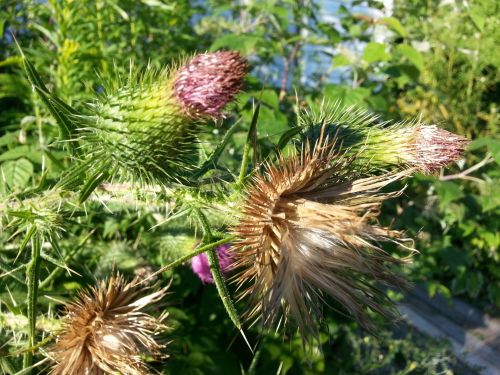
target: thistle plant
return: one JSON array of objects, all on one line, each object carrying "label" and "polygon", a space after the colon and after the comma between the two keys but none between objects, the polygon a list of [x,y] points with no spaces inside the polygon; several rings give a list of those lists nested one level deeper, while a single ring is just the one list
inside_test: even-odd
[{"label": "thistle plant", "polygon": [[[409,285],[399,270],[415,252],[403,233],[380,224],[379,216],[384,202],[401,194],[401,189],[390,188],[392,183],[410,178],[416,172],[430,173],[459,158],[467,142],[464,138],[419,122],[383,123],[375,116],[355,108],[324,104],[317,110],[306,110],[299,114],[296,129],[301,136],[291,142],[285,150],[279,145],[261,161],[256,150],[260,106],[256,105],[245,143],[239,171],[226,170],[228,177],[218,180],[208,173],[211,169],[222,170],[219,159],[238,128],[233,124],[221,138],[201,152],[200,135],[214,121],[226,117],[224,110],[242,88],[247,65],[239,53],[224,51],[197,55],[178,65],[158,71],[148,68],[144,74],[134,73],[107,86],[90,107],[92,113],[80,113],[48,92],[33,66],[25,59],[29,79],[60,125],[63,140],[77,144],[72,154],[76,163],[64,173],[60,181],[42,194],[37,190],[14,194],[4,204],[6,217],[19,217],[34,228],[21,243],[21,251],[31,242],[32,255],[27,268],[29,332],[24,368],[31,368],[36,347],[37,290],[54,279],[53,273],[40,282],[39,267],[45,241],[58,250],[55,236],[44,235],[46,228],[63,235],[67,223],[79,213],[78,226],[87,219],[80,204],[92,195],[93,203],[115,198],[114,205],[106,205],[106,209],[117,206],[130,213],[129,196],[137,191],[135,208],[138,216],[152,203],[145,200],[144,184],[151,184],[154,204],[169,211],[158,225],[180,224],[190,236],[188,243],[200,243],[192,252],[176,252],[176,259],[153,272],[148,266],[140,277],[128,284],[122,276],[114,275],[80,295],[76,302],[67,304],[63,328],[50,348],[49,356],[54,362],[53,374],[147,373],[146,357],[159,357],[162,347],[155,334],[164,329],[164,313],[157,319],[145,309],[164,298],[165,290],[151,291],[144,285],[163,272],[188,262],[204,284],[213,283],[231,320],[240,332],[256,323],[263,329],[298,331],[304,341],[310,343],[319,336],[325,302],[334,302],[366,328],[373,331],[372,312],[390,318],[397,315],[386,288],[404,289]],[[33,217],[14,207],[31,207],[36,200],[48,203]],[[238,301],[243,301],[248,309],[241,315],[229,283],[236,285]],[[384,249],[386,242],[400,247],[396,255]],[[64,267],[66,258],[51,263]],[[123,180],[119,187],[113,185],[116,179]],[[249,160],[252,147],[254,151],[253,163]]]}]

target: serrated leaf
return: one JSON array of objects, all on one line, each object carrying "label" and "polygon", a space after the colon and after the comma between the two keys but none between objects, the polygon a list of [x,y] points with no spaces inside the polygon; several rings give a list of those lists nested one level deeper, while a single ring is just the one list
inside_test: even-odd
[{"label": "serrated leaf", "polygon": [[61,137],[65,140],[69,140],[77,127],[75,122],[73,120],[77,114],[75,110],[57,97],[49,92],[33,64],[24,55],[24,68],[29,80],[33,87],[47,107],[52,115],[56,120],[61,133]]},{"label": "serrated leaf", "polygon": [[26,186],[34,172],[33,166],[31,162],[24,158],[18,158],[20,159],[5,162],[1,164],[0,168],[2,173],[2,176],[5,182],[11,189],[16,187],[21,188]]},{"label": "serrated leaf", "polygon": [[104,181],[109,175],[108,166],[102,166],[99,170],[89,177],[81,191],[79,199],[79,203],[83,203],[97,187],[100,183]]}]

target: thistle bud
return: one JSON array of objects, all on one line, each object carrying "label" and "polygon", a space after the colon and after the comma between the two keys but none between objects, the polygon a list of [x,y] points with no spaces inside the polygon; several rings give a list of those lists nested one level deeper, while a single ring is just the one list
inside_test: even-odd
[{"label": "thistle bud", "polygon": [[431,173],[442,167],[446,166],[460,158],[469,142],[467,139],[439,128],[434,125],[424,125],[418,122],[379,122],[378,117],[370,114],[363,110],[350,107],[343,107],[337,103],[333,104],[325,104],[316,112],[304,112],[301,117],[301,122],[307,130],[306,137],[315,136],[324,123],[328,133],[339,138],[342,146],[349,153],[356,156],[356,163],[361,164],[369,169],[379,169],[384,170],[392,168],[400,169],[413,168],[423,173]]},{"label": "thistle bud", "polygon": [[146,182],[185,182],[185,178],[198,163],[198,135],[202,129],[202,125],[212,118],[220,118],[223,107],[232,100],[237,91],[241,90],[243,77],[246,71],[246,64],[241,56],[235,52],[217,52],[197,55],[185,64],[176,69],[166,69],[158,72],[149,67],[143,75],[131,74],[124,85],[107,89],[104,95],[93,106],[95,115],[87,118],[80,130],[89,147],[85,150],[89,156],[93,155],[112,170],[118,169],[124,174]]},{"label": "thistle bud", "polygon": [[[191,267],[193,271],[200,279],[204,283],[209,283],[213,284],[214,282],[210,269],[209,261],[205,253],[201,253],[191,259]],[[226,244],[217,247],[216,250],[218,257],[221,270],[225,275],[229,271],[233,263],[233,257],[230,251],[230,245]]]},{"label": "thistle bud", "polygon": [[146,294],[148,288],[141,285],[136,285],[136,279],[129,284],[118,274],[101,283],[96,287],[88,291],[81,293],[77,301],[66,304],[66,316],[64,320],[64,327],[52,349],[52,356],[57,363],[53,368],[51,374],[57,375],[73,374],[77,375],[92,374],[117,373],[132,375],[148,374],[149,372],[142,357],[147,356],[158,357],[163,346],[156,341],[156,334],[166,328],[162,322],[166,315],[156,318],[147,314],[145,310],[165,295],[165,289]]}]

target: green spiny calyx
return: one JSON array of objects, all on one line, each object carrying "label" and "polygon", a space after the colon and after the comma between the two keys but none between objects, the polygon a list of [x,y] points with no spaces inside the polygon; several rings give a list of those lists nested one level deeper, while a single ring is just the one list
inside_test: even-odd
[{"label": "green spiny calyx", "polygon": [[121,174],[148,182],[157,181],[173,181],[182,182],[183,178],[196,163],[198,154],[197,136],[200,126],[200,120],[186,118],[172,93],[172,72],[167,70],[156,72],[149,69],[143,76],[131,77],[125,85],[105,95],[95,105],[95,120],[90,128],[85,128],[84,133],[92,148],[90,152],[112,168],[119,167]]}]

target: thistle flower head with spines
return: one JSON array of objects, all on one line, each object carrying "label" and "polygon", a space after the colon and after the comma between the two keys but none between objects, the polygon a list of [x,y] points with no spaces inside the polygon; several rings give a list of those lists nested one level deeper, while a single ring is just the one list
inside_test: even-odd
[{"label": "thistle flower head with spines", "polygon": [[361,108],[343,106],[340,102],[322,102],[318,109],[303,110],[299,117],[300,125],[304,128],[306,137],[317,134],[324,125],[329,134],[335,134],[342,142],[342,146],[349,153],[356,156],[355,162],[366,170],[384,170],[414,168],[423,173],[431,173],[459,159],[463,153],[470,140],[439,128],[435,125],[425,125],[419,121],[383,122],[379,121],[379,116],[372,114]]},{"label": "thistle flower head with spines", "polygon": [[158,357],[164,345],[157,342],[157,334],[167,328],[163,323],[165,314],[157,318],[148,314],[145,310],[165,296],[166,290],[150,291],[148,286],[138,284],[136,279],[129,283],[120,275],[114,275],[88,291],[81,293],[77,301],[68,303],[65,308],[66,312],[63,329],[59,334],[52,348],[51,353],[56,363],[52,369],[51,374],[57,375],[70,374],[78,375],[116,373],[131,375],[149,374],[148,369],[143,357],[147,356]]},{"label": "thistle flower head with spines", "polygon": [[238,240],[234,242],[235,267],[240,270],[235,280],[242,289],[240,298],[249,297],[251,306],[246,313],[246,318],[260,320],[265,326],[276,327],[293,320],[305,341],[317,335],[322,308],[320,302],[329,296],[338,302],[365,327],[372,327],[367,311],[371,310],[386,316],[392,316],[393,310],[384,290],[385,285],[403,287],[407,284],[389,265],[396,265],[407,262],[407,258],[395,258],[379,247],[379,242],[388,241],[400,243],[401,233],[380,226],[376,219],[383,201],[400,193],[381,193],[381,189],[390,183],[408,175],[404,172],[359,179],[354,178],[350,169],[351,159],[336,151],[336,141],[330,141],[323,128],[315,144],[305,142],[300,150],[287,157],[281,155],[275,164],[267,164],[261,173],[256,174],[247,194],[239,224],[232,229]]},{"label": "thistle flower head with spines", "polygon": [[198,162],[199,146],[198,136],[203,130],[208,120],[222,118],[222,107],[230,102],[241,88],[246,70],[244,59],[237,52],[216,52],[198,55],[176,66],[158,71],[149,66],[143,74],[137,73],[132,67],[129,76],[124,80],[120,77],[112,81],[92,106],[93,115],[79,118],[81,140],[85,148],[85,154],[100,161],[106,171],[119,170],[121,175],[149,183],[162,182],[186,182],[186,177]]}]

